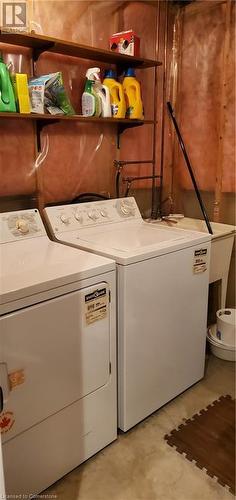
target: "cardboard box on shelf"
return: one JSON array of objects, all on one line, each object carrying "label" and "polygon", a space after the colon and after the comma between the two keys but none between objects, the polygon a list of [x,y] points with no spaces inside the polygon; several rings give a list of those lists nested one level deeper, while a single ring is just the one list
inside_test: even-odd
[{"label": "cardboard box on shelf", "polygon": [[140,53],[140,39],[133,30],[127,30],[129,31],[125,31],[113,34],[109,39],[109,44],[110,48],[112,51],[127,55],[139,57]]}]

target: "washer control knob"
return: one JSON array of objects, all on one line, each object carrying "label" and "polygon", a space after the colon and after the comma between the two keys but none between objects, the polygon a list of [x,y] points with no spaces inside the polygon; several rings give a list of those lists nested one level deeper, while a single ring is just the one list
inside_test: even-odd
[{"label": "washer control knob", "polygon": [[29,225],[27,221],[23,219],[18,219],[16,222],[16,228],[20,233],[25,234],[29,232]]},{"label": "washer control knob", "polygon": [[75,218],[78,222],[82,223],[83,219],[82,214],[78,211],[76,211],[75,214]]},{"label": "washer control knob", "polygon": [[69,222],[69,217],[67,215],[63,214],[60,216],[61,223],[62,222],[64,224],[68,224]]},{"label": "washer control knob", "polygon": [[130,208],[126,203],[122,202],[120,206],[120,209],[123,215],[129,215],[130,213]]},{"label": "washer control knob", "polygon": [[102,209],[101,211],[100,209],[100,213],[102,217],[108,217],[108,214],[106,209]]},{"label": "washer control knob", "polygon": [[88,217],[94,221],[95,221],[99,218],[99,214],[94,210],[93,211],[89,211],[88,213]]}]

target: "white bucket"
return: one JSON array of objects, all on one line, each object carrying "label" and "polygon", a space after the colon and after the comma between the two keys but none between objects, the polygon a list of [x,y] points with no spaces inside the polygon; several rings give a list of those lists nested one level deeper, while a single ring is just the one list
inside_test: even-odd
[{"label": "white bucket", "polygon": [[227,344],[221,341],[216,337],[217,329],[217,325],[213,325],[212,327],[208,329],[207,334],[207,338],[210,344],[211,351],[216,357],[229,361],[235,361],[236,359],[235,352],[236,354],[235,347],[235,343],[232,345]]},{"label": "white bucket", "polygon": [[217,318],[217,330],[216,335],[217,339],[227,344],[231,345],[235,345],[236,327],[236,316],[235,314],[236,310],[234,309],[230,309],[224,308],[226,309],[222,309],[218,310],[216,314]]}]

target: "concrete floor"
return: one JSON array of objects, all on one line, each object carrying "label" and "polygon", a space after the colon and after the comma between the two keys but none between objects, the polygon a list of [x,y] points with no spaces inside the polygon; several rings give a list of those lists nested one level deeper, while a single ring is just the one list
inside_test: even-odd
[{"label": "concrete floor", "polygon": [[233,500],[233,496],[229,491],[218,484],[215,479],[210,478],[207,474],[174,450],[164,440],[164,435],[180,424],[183,419],[187,419],[222,395],[229,394],[234,396],[234,363],[226,362],[210,355],[206,362],[206,374],[204,379],[148,418],[126,434],[120,434],[116,442],[112,444],[49,488],[43,493],[59,500]]}]

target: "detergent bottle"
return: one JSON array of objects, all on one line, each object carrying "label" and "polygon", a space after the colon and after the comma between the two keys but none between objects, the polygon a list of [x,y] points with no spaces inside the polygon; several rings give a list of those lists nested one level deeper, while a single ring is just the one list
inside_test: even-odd
[{"label": "detergent bottle", "polygon": [[0,55],[0,112],[16,112],[16,108],[14,92],[10,78],[9,72],[7,67],[3,60],[1,53]]},{"label": "detergent bottle", "polygon": [[101,102],[101,113],[102,117],[111,117],[112,115],[111,108],[111,104],[110,93],[109,88],[101,83],[100,76],[100,74],[99,76],[100,71],[100,69],[98,74],[97,72],[96,77],[96,78],[94,86],[94,90],[99,97]]},{"label": "detergent bottle", "polygon": [[140,84],[135,76],[135,72],[133,68],[130,68],[125,71],[124,75],[123,86],[126,102],[127,110],[126,117],[132,119],[138,119],[142,120],[144,117],[142,100],[141,95],[141,91]]},{"label": "detergent bottle", "polygon": [[116,81],[115,76],[115,72],[111,69],[106,71],[105,72],[105,77],[103,81],[103,84],[107,87],[108,87],[110,93],[111,103],[112,116],[115,118],[125,118],[126,112],[126,106],[124,92],[122,85],[118,82]]},{"label": "detergent bottle", "polygon": [[94,116],[99,117],[102,111],[101,100],[94,88],[95,81],[99,79],[100,68],[89,68],[86,73],[86,79],[85,89],[82,95],[82,116]]}]

